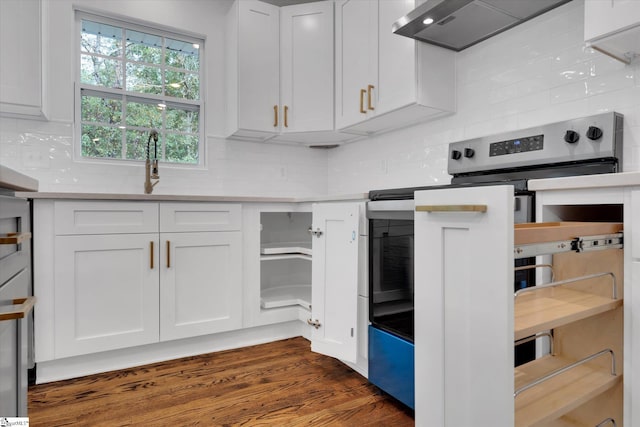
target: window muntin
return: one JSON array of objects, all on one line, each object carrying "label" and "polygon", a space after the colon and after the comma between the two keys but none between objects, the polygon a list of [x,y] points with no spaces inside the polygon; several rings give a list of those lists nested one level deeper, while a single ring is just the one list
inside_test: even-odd
[{"label": "window muntin", "polygon": [[203,124],[200,119],[203,106],[201,98],[201,70],[202,40],[146,28],[80,13],[80,38],[79,101],[80,155],[85,158],[132,160],[142,160],[146,158],[146,146],[150,130],[156,129],[159,135],[158,160],[170,163],[201,165],[203,155]]}]

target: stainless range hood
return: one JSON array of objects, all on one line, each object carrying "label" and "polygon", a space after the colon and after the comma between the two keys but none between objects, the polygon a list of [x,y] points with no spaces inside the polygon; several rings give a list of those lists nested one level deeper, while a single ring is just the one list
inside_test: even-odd
[{"label": "stainless range hood", "polygon": [[[393,24],[392,29],[394,33],[457,51],[462,50],[563,4],[571,0],[427,0],[405,16],[401,18]],[[432,23],[424,23],[427,18],[432,19]]]}]

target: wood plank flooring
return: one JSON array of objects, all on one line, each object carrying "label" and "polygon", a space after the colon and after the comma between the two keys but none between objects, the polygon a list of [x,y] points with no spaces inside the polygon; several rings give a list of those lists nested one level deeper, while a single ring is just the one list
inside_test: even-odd
[{"label": "wood plank flooring", "polygon": [[186,358],[64,381],[33,386],[29,390],[29,409],[30,425],[35,426],[260,426],[414,426],[414,419],[411,411],[382,392],[365,379],[337,360],[311,352],[309,342],[303,338],[295,338],[267,344]]}]

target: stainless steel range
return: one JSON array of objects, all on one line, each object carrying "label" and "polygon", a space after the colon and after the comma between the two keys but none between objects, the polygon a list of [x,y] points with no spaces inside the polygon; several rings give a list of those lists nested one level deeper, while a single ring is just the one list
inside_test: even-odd
[{"label": "stainless steel range", "polygon": [[[514,189],[516,222],[534,222],[535,194],[528,190],[527,182],[531,179],[620,172],[622,167],[623,116],[617,113],[606,113],[597,115],[453,143],[449,145],[448,171],[453,177],[450,185],[377,190],[368,192],[367,215],[369,222],[369,285],[370,289],[369,380],[413,409],[413,343],[414,239],[413,228],[414,206],[414,191],[482,185],[511,185]],[[534,285],[535,281],[533,269],[516,270],[515,290]],[[534,359],[534,342],[516,347],[516,365]],[[534,264],[534,259],[517,260],[516,267]]]}]

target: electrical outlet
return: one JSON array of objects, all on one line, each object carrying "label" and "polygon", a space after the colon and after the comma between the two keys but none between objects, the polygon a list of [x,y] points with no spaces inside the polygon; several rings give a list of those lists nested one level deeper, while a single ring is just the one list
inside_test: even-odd
[{"label": "electrical outlet", "polygon": [[22,147],[22,159],[23,167],[28,168],[44,169],[49,168],[50,164],[50,160],[47,151],[45,147],[40,147],[28,145]]}]

